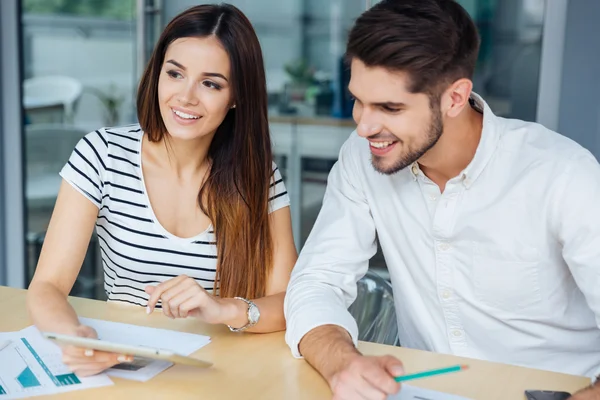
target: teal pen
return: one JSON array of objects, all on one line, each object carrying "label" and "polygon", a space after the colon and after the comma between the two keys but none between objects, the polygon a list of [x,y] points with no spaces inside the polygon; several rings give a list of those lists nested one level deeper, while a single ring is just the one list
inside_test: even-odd
[{"label": "teal pen", "polygon": [[455,372],[459,372],[459,371],[468,369],[468,365],[458,365],[454,366],[445,368],[426,371],[400,376],[394,378],[397,382],[401,382],[433,376],[443,374]]}]

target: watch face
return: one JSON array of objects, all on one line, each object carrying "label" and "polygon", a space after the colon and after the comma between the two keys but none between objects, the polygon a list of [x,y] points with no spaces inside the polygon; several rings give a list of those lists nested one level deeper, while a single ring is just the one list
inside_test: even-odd
[{"label": "watch face", "polygon": [[250,322],[254,324],[258,322],[260,315],[260,313],[258,307],[254,306],[250,306],[248,313],[249,318]]}]

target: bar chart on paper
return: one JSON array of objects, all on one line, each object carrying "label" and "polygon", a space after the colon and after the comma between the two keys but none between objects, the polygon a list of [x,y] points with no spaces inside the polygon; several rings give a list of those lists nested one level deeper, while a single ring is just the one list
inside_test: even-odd
[{"label": "bar chart on paper", "polygon": [[113,383],[107,376],[97,376],[89,378],[80,378],[69,370],[61,361],[61,351],[56,345],[45,340],[34,327],[23,331],[8,333],[0,333],[0,388],[0,400],[9,399],[15,399],[108,385]]}]

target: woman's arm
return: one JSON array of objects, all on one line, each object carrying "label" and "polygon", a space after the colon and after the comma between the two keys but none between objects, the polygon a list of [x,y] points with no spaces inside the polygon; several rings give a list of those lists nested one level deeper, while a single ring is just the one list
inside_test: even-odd
[{"label": "woman's arm", "polygon": [[35,273],[27,294],[27,307],[34,324],[41,330],[51,331],[59,333],[73,334],[80,324],[74,310],[67,300],[69,294],[79,273],[97,217],[98,208],[63,179]]},{"label": "woman's arm", "polygon": [[[72,288],[81,267],[97,217],[98,207],[63,180],[61,185],[56,203],[35,273],[27,294],[27,306],[29,314],[34,323],[40,330],[92,338],[97,338],[97,334],[93,328],[81,325],[73,308],[67,300],[68,295]],[[66,345],[63,349],[63,361],[74,372],[81,376],[94,375],[121,362],[129,362],[134,358],[118,354],[87,350]]]},{"label": "woman's arm", "polygon": [[[147,286],[145,290],[150,296],[148,303],[148,313],[152,312],[157,302],[161,299],[163,313],[171,318],[185,318],[189,316],[196,317],[213,324],[226,324],[237,329],[248,324],[247,312],[249,306],[241,300],[227,298],[219,298],[208,293],[192,278],[182,275],[164,282],[156,286]],[[269,277],[267,284],[265,297],[253,300],[259,309],[260,317],[258,323],[246,331],[260,333],[284,330],[286,326],[283,307],[285,292],[297,255],[292,235],[291,222],[289,207],[285,207],[271,213],[271,234],[273,239],[274,259],[273,269]]]},{"label": "woman's arm", "polygon": [[[288,206],[271,213],[271,234],[273,242],[274,256],[273,270],[269,277],[265,297],[252,300],[260,310],[260,318],[258,323],[246,331],[259,333],[285,330],[286,326],[283,309],[285,294],[292,270],[298,257],[293,238],[290,209]],[[243,301],[232,299],[223,299],[231,304],[232,316],[225,324],[238,328],[248,323],[247,313],[248,305]]]}]

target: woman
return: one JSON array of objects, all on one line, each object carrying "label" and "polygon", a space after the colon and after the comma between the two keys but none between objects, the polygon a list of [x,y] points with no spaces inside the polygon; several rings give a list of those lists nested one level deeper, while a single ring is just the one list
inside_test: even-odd
[{"label": "woman", "polygon": [[[140,82],[137,100],[139,125],[103,129],[90,133],[80,141],[61,173],[63,180],[35,275],[29,288],[28,309],[33,320],[40,330],[90,337],[97,336],[92,328],[81,325],[67,297],[79,272],[94,225],[100,241],[106,293],[109,300],[136,304],[152,312],[159,301],[163,313],[171,318],[197,317],[208,323],[228,325],[234,331],[270,332],[285,329],[283,306],[285,290],[297,255],[292,238],[288,196],[279,172],[273,163],[267,116],[266,82],[260,45],[249,21],[238,9],[230,5],[201,5],[188,10],[173,19],[162,34]],[[64,360],[78,375],[93,375],[129,357],[68,347],[63,349]]]}]

